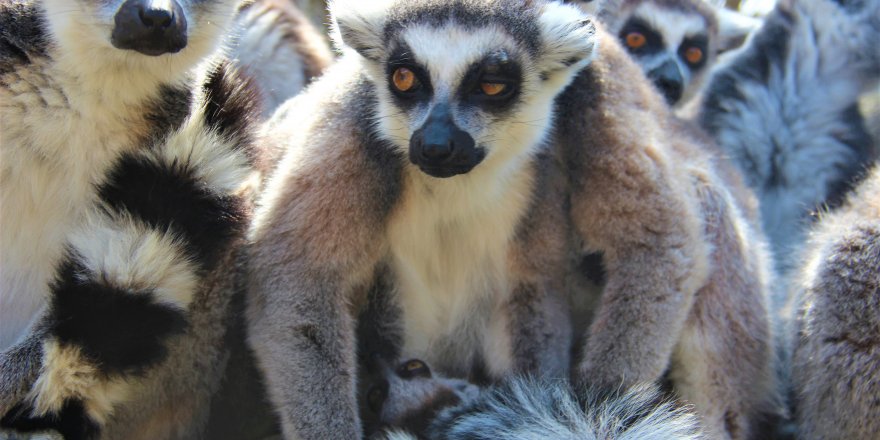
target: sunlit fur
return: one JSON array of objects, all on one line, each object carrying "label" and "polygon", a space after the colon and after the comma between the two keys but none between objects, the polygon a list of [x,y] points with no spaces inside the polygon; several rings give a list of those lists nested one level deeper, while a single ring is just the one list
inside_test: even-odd
[{"label": "sunlit fur", "polygon": [[[475,439],[524,440],[557,439],[572,440],[696,440],[705,438],[700,428],[698,416],[688,408],[663,399],[656,390],[648,386],[636,386],[627,391],[615,393],[599,393],[593,390],[578,393],[562,382],[538,381],[526,378],[514,378],[500,385],[484,389],[475,397],[465,396],[460,404],[442,410],[428,429],[425,438],[433,440]],[[391,428],[384,438],[391,440],[415,439],[412,433]],[[430,403],[428,398],[421,403]]]}]

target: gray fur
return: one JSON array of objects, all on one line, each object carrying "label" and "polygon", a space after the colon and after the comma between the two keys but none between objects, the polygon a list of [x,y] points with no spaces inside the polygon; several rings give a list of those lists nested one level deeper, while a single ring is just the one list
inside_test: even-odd
[{"label": "gray fur", "polygon": [[[663,440],[667,439],[694,440],[705,438],[699,425],[699,418],[691,409],[665,398],[655,389],[649,386],[635,386],[627,391],[601,392],[586,389],[576,393],[566,382],[517,377],[508,379],[501,384],[481,389],[477,392],[459,385],[460,403],[434,409],[436,416],[424,431],[413,431],[411,427],[392,424],[385,425],[386,433],[378,437],[390,439],[419,438],[434,440],[476,439],[521,440],[555,439],[576,440]],[[435,395],[418,392],[432,385],[435,394],[446,387],[440,383],[450,379],[432,378],[418,382],[397,380],[393,382],[383,412],[390,406],[405,408],[410,413],[426,412],[420,405],[433,406]]]},{"label": "gray fur", "polygon": [[[838,205],[876,155],[856,106],[858,95],[880,79],[880,1],[837,2],[829,0],[786,0],[779,3],[760,29],[739,51],[732,53],[714,71],[699,110],[699,122],[716,140],[722,149],[743,171],[747,184],[760,196],[763,225],[770,239],[778,268],[784,273],[794,264],[810,222],[809,214],[826,205]],[[785,300],[781,296],[774,301],[776,310]]]},{"label": "gray fur", "polygon": [[876,169],[839,211],[824,215],[812,233],[804,263],[793,287],[799,304],[793,337],[794,347],[791,374],[798,437],[806,440],[834,438],[874,439],[880,431],[880,283],[880,169]]}]

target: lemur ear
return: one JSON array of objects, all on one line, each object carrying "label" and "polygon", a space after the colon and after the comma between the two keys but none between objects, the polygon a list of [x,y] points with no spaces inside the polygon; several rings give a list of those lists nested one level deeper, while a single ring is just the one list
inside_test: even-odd
[{"label": "lemur ear", "polygon": [[592,17],[586,15],[573,6],[556,3],[547,3],[539,13],[539,19],[544,47],[543,54],[540,65],[543,75],[566,69],[578,70],[590,63],[595,56],[597,50],[598,40],[596,36],[596,28]]},{"label": "lemur ear", "polygon": [[386,17],[388,13],[389,1],[377,0],[332,0],[329,6],[333,28],[332,37],[337,48],[341,50],[345,47],[350,47],[366,58],[375,61],[379,61],[384,53],[383,31]]}]

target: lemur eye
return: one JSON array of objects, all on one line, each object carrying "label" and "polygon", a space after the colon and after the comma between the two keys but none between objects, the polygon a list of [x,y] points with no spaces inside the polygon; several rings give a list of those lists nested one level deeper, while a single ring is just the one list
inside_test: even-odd
[{"label": "lemur eye", "polygon": [[626,35],[625,40],[627,46],[633,49],[638,49],[645,45],[647,41],[645,36],[639,32],[631,32]]},{"label": "lemur eye", "polygon": [[691,47],[685,50],[685,57],[687,61],[691,64],[696,64],[700,62],[703,58],[703,53],[701,49],[697,47]]},{"label": "lemur eye", "polygon": [[489,96],[494,96],[498,95],[503,92],[507,88],[507,84],[497,83],[482,82],[480,85],[482,92]]},{"label": "lemur eye", "polygon": [[397,373],[401,378],[408,379],[416,377],[431,377],[430,369],[427,366],[423,361],[416,359],[411,359],[400,366]]},{"label": "lemur eye", "polygon": [[395,70],[392,75],[392,83],[397,90],[403,92],[407,92],[415,90],[418,85],[418,80],[413,72],[409,68],[401,67]]}]

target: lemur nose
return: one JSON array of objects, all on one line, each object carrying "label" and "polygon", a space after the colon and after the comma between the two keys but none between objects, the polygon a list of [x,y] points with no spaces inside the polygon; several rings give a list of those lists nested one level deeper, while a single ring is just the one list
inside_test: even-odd
[{"label": "lemur nose", "polygon": [[650,78],[669,104],[673,105],[680,99],[683,93],[683,78],[677,64],[673,60],[668,60],[664,64],[648,73],[648,77]]},{"label": "lemur nose", "polygon": [[145,5],[142,3],[137,5],[138,7],[138,15],[143,25],[149,28],[160,27],[165,28],[172,24],[174,17],[174,10],[158,7],[153,3],[151,2]]},{"label": "lemur nose", "polygon": [[156,56],[168,53],[174,53],[183,49],[187,43],[187,24],[183,10],[177,0],[127,0],[120,7],[115,16],[115,24],[111,37],[111,42],[116,48],[136,51],[146,55]]}]

